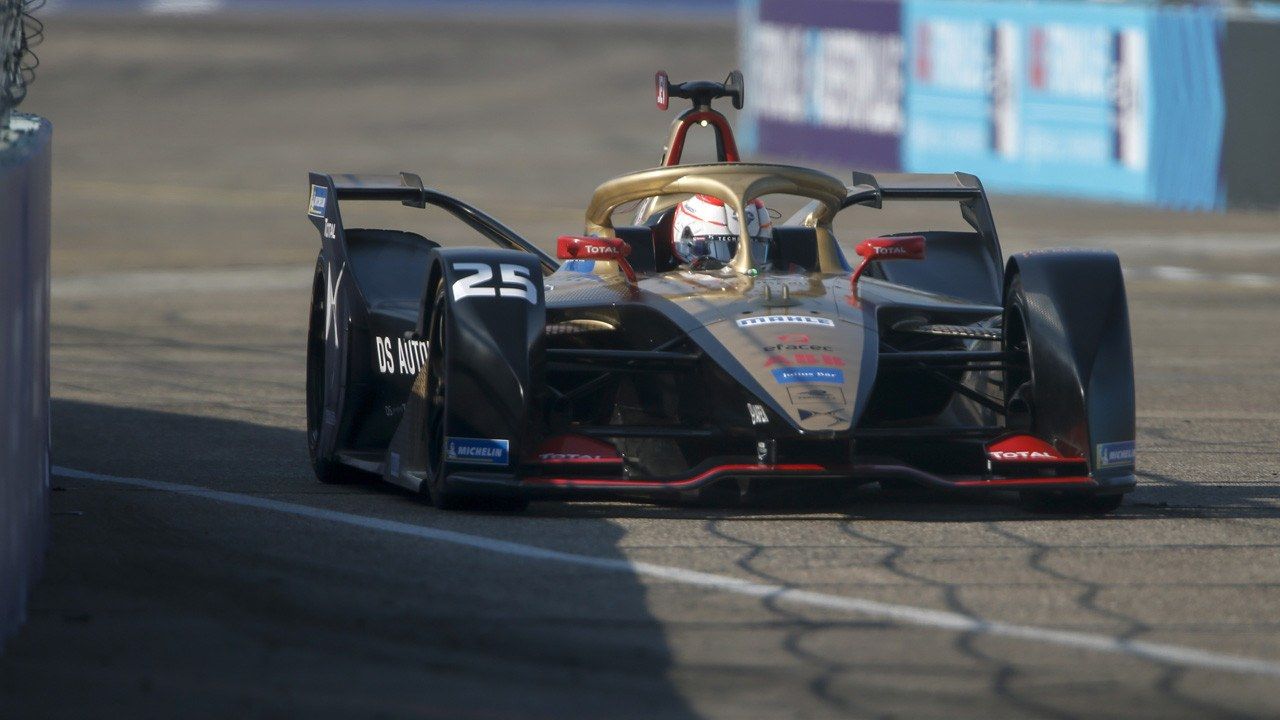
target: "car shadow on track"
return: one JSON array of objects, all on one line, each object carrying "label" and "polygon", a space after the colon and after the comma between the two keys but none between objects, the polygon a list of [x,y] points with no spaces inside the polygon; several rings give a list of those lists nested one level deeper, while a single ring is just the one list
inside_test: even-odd
[{"label": "car shadow on track", "polygon": [[[28,622],[0,656],[0,704],[19,717],[84,717],[86,708],[111,707],[112,716],[171,717],[698,718],[668,675],[674,663],[661,623],[650,614],[645,585],[626,573],[584,573],[412,537],[174,493],[56,475],[53,479],[54,533],[44,579],[36,589]],[[234,420],[57,400],[52,403],[54,466],[101,474],[189,485],[369,517],[495,536],[480,517],[437,513],[406,493],[381,485],[321,486],[310,473],[302,431]],[[624,533],[616,523],[600,520],[575,524],[597,556],[623,558],[617,545]]]},{"label": "car shadow on track", "polygon": [[[693,717],[723,714],[730,697],[693,709],[689,697],[702,692],[699,666],[680,666],[666,637],[675,630],[651,615],[647,587],[635,577],[611,574],[606,580],[551,571],[536,563],[495,579],[498,563],[455,553],[430,558],[431,544],[419,542],[408,551],[393,538],[338,527],[301,525],[214,503],[56,478],[54,550],[27,627],[0,661],[0,698],[48,717],[68,716],[110,693],[124,714],[174,714],[196,702],[233,717],[248,704],[287,716],[421,715],[423,701],[440,717],[476,717],[518,709],[519,717]],[[915,534],[892,530],[893,523],[952,524],[1016,550],[1021,571],[1070,590],[1076,608],[1128,638],[1146,638],[1150,626],[1107,605],[1105,585],[1054,563],[1058,549],[1017,521],[1092,522],[1025,513],[1010,496],[956,496],[859,488],[834,503],[791,500],[713,508],[613,503],[535,503],[527,512],[509,517],[437,513],[416,496],[380,483],[324,487],[311,477],[302,431],[249,422],[59,400],[53,403],[55,464],[81,470],[195,485],[419,524],[514,536],[535,545],[561,542],[552,520],[572,520],[571,535],[590,538],[582,552],[621,559],[622,519],[649,519],[693,524],[718,544],[741,547],[734,571],[770,584],[798,587],[769,559],[769,547],[748,529],[756,522],[833,521],[851,546],[879,548],[878,569],[941,597],[950,611],[982,618],[987,609],[967,595],[965,580],[931,573],[916,560]],[[1244,717],[1202,696],[1177,667],[1156,666],[1137,689],[1102,676],[1051,683],[1025,659],[970,633],[957,633],[949,643],[961,663],[949,666],[922,659],[896,658],[891,674],[846,645],[888,623],[816,618],[766,596],[758,600],[779,640],[754,649],[762,667],[789,666],[784,676],[762,675],[751,681],[818,715],[891,715],[943,672],[984,684],[980,696],[965,695],[960,708],[993,716],[1088,717],[1098,708],[1077,690],[1089,687],[1100,702],[1139,694],[1165,716]],[[1148,476],[1149,483],[1105,523],[1195,517],[1279,518],[1277,487],[1257,485],[1226,494],[1163,476]]]}]

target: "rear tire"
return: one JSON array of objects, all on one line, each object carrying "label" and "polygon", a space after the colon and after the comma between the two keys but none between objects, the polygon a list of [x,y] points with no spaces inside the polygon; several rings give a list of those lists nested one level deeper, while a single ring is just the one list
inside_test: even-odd
[{"label": "rear tire", "polygon": [[[331,484],[349,483],[366,480],[366,475],[341,464],[337,459],[336,424],[341,420],[341,378],[329,374],[343,372],[342,360],[346,347],[344,333],[335,330],[337,338],[326,338],[326,331],[332,322],[328,300],[325,262],[322,257],[317,264],[309,317],[306,368],[306,396],[308,452],[315,475],[320,482]],[[327,416],[333,418],[331,425],[336,426],[326,431],[324,421]],[[340,321],[336,324],[345,330],[345,323]],[[338,309],[333,307],[332,312],[337,313]]]}]

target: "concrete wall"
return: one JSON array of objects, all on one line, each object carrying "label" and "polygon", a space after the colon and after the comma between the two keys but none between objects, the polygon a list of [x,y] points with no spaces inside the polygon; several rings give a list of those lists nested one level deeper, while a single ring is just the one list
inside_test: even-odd
[{"label": "concrete wall", "polygon": [[28,594],[41,569],[48,540],[49,446],[49,325],[51,125],[36,116],[15,114],[13,120],[14,137],[7,147],[0,148],[0,646],[25,618]]}]

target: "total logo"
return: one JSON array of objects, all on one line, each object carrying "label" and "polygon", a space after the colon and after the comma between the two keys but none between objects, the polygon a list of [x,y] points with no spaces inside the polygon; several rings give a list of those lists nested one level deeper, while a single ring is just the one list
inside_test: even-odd
[{"label": "total logo", "polygon": [[876,256],[890,256],[905,255],[909,254],[908,249],[904,247],[893,245],[887,246],[874,246],[873,249]]},{"label": "total logo", "polygon": [[829,354],[794,353],[783,355],[770,355],[766,361],[764,367],[768,368],[776,366],[781,366],[785,367],[798,366],[845,367],[846,363],[843,358]]},{"label": "total logo", "polygon": [[1039,451],[992,451],[988,453],[992,460],[1007,461],[1029,461],[1052,460],[1060,459],[1051,453]]},{"label": "total logo", "polygon": [[1065,457],[1051,444],[1039,438],[1023,434],[1016,434],[997,441],[988,446],[986,452],[990,461],[1009,463],[1056,463],[1077,461]]}]

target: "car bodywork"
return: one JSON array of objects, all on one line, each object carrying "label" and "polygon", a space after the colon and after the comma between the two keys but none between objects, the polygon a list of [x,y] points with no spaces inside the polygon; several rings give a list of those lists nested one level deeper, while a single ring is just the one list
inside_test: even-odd
[{"label": "car bodywork", "polygon": [[[985,191],[973,175],[852,174],[850,184],[808,168],[739,161],[729,126],[709,102],[734,90],[731,81],[666,87],[695,104],[675,121],[662,166],[614,178],[598,187],[586,209],[584,236],[561,239],[563,264],[488,215],[458,199],[424,187],[418,177],[311,174],[310,216],[321,236],[309,340],[308,427],[317,473],[341,466],[368,471],[410,489],[482,497],[676,497],[721,484],[821,480],[848,484],[900,481],[947,489],[1028,491],[1095,498],[1118,495],[1133,487],[1133,374],[1123,282],[1115,255],[1097,251],[1050,251],[1003,258]],[[740,214],[755,198],[784,193],[809,202],[775,230],[769,265],[750,257],[751,242],[741,242],[731,264],[715,272],[692,272],[672,259],[667,233],[673,204],[695,192],[718,197]],[[928,253],[920,260],[870,264],[857,278],[831,226],[836,215],[920,200],[956,203],[968,232],[905,231],[884,240],[920,237]],[[340,207],[350,201],[387,201],[446,210],[499,248],[443,247],[414,232],[344,228]],[[721,163],[679,164],[679,154],[690,125],[711,118]],[[632,201],[641,201],[634,225],[615,226],[614,218]]]}]

